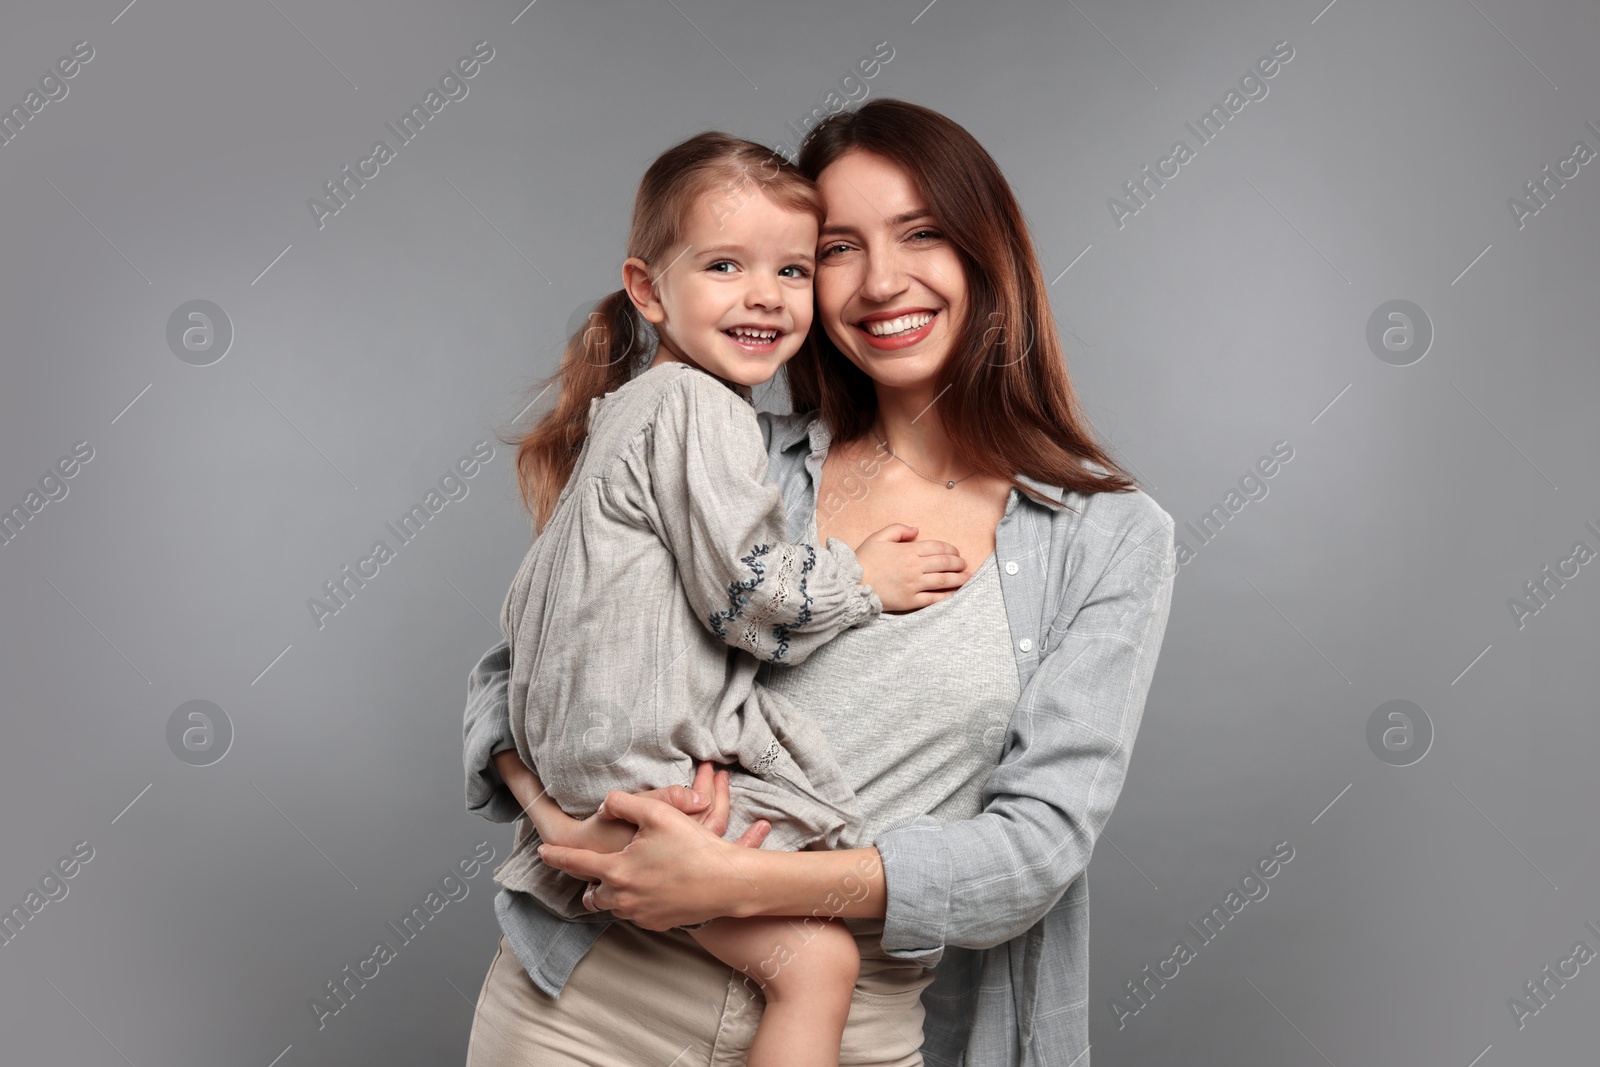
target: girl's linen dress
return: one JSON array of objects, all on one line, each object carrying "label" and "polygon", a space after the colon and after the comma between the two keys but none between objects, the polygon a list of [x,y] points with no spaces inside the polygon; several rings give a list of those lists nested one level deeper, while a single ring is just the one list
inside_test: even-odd
[{"label": "girl's linen dress", "polygon": [[[787,542],[780,490],[764,482],[768,457],[753,405],[727,384],[691,364],[667,361],[591,403],[588,437],[549,520],[522,562],[503,604],[501,626],[511,651],[508,699],[512,733],[521,759],[536,771],[548,795],[571,817],[587,818],[612,789],[630,792],[692,782],[699,760],[734,764],[727,839],[735,839],[760,818],[772,825],[764,849],[840,848],[861,826],[860,808],[822,731],[787,699],[753,682],[761,661],[796,664],[837,634],[881,614],[882,607],[851,547],[834,537],[821,547]],[[493,876],[498,884],[534,895],[553,914],[586,921],[610,921],[610,912],[588,912],[580,902],[586,883],[537,860],[538,834],[525,815],[518,819],[512,853]]]}]

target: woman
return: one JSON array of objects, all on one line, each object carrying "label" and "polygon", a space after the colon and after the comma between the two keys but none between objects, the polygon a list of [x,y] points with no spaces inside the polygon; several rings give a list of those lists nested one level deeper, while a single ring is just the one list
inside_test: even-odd
[{"label": "woman", "polygon": [[[1087,1065],[1088,895],[1083,872],[1122,785],[1168,616],[1174,567],[1172,520],[1104,452],[1084,426],[1068,377],[1036,256],[1014,197],[991,158],[964,129],[935,112],[900,101],[876,100],[823,121],[798,160],[827,200],[815,285],[817,311],[809,346],[785,367],[795,415],[761,415],[775,481],[790,508],[790,536],[858,541],[894,521],[955,546],[974,565],[965,583],[932,605],[846,633],[803,663],[762,672],[823,728],[866,812],[883,828],[868,849],[773,854],[725,840],[727,778],[702,766],[695,787],[715,794],[709,806],[687,801],[684,788],[607,796],[606,814],[640,826],[630,846],[615,855],[545,845],[544,862],[594,883],[592,906],[631,923],[565,923],[503,889],[495,901],[504,936],[479,1000],[468,1064],[495,1064],[561,1047],[577,1062],[736,1064],[759,1004],[746,979],[708,957],[678,927],[725,915],[834,915],[849,921],[862,949],[925,970],[923,1038],[880,1031],[873,990],[860,990],[845,1031],[841,1064]],[[536,770],[520,766],[506,723],[503,642],[474,668],[465,725],[469,809],[504,822],[539,795]]]}]

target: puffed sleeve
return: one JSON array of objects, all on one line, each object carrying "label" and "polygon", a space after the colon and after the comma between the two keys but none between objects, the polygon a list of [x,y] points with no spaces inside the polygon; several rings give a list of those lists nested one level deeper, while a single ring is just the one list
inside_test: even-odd
[{"label": "puffed sleeve", "polygon": [[1172,520],[1161,511],[1157,519],[1130,528],[1100,575],[1070,577],[1051,634],[1059,639],[1034,670],[1011,719],[1004,757],[983,788],[983,810],[977,817],[943,824],[926,814],[890,829],[875,841],[883,862],[888,896],[882,945],[889,955],[935,965],[948,945],[984,950],[1024,934],[1050,910],[1088,865],[1095,843],[1120,794],[1165,631],[1176,569]]},{"label": "puffed sleeve", "polygon": [[688,369],[671,380],[653,414],[624,455],[625,461],[609,480],[605,490],[631,502],[675,557],[681,583],[702,624],[716,637],[763,660],[796,664],[837,634],[882,612],[882,602],[871,586],[860,583],[864,572],[851,547],[835,537],[819,548],[789,541],[780,489],[764,481],[769,461],[762,432],[751,404],[705,372]]}]

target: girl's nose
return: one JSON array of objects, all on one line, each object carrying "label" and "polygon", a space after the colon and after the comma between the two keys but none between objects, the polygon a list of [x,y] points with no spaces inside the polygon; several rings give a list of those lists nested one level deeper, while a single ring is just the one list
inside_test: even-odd
[{"label": "girl's nose", "polygon": [[747,291],[747,302],[754,305],[769,308],[776,308],[781,307],[783,300],[781,288],[776,278],[758,277],[753,278]]}]

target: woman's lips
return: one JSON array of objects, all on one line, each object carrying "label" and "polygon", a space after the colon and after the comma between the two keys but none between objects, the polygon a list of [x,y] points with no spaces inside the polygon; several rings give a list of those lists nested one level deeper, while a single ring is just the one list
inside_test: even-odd
[{"label": "woman's lips", "polygon": [[934,312],[928,322],[915,330],[887,337],[882,337],[871,334],[862,324],[856,324],[854,328],[869,346],[881,350],[895,350],[914,345],[926,338],[939,320],[940,312]]}]

